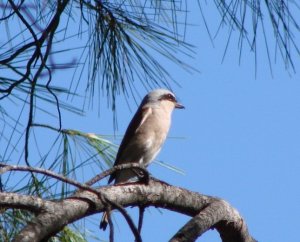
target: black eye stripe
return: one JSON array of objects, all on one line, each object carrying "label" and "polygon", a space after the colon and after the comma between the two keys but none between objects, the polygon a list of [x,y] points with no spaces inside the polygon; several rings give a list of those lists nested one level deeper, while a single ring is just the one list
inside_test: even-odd
[{"label": "black eye stripe", "polygon": [[176,101],[175,97],[171,94],[165,94],[161,96],[160,100],[168,100],[174,102]]}]

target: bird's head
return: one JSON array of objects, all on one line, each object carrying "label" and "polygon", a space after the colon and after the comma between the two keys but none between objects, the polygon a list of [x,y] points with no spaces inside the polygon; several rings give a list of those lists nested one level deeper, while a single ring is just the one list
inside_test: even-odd
[{"label": "bird's head", "polygon": [[175,96],[171,91],[164,89],[156,89],[147,94],[147,95],[144,100],[147,104],[152,105],[159,106],[157,107],[162,107],[171,111],[175,108],[182,109],[184,108],[184,106],[178,102]]}]

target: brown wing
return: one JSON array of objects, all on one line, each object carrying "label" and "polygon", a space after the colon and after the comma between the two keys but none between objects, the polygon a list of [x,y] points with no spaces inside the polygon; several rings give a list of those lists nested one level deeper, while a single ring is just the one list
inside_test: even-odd
[{"label": "brown wing", "polygon": [[[132,119],[126,131],[118,151],[114,165],[115,166],[121,164],[122,162],[120,159],[126,147],[131,141],[134,137],[136,132],[139,128],[144,122],[151,113],[152,112],[151,108],[147,107],[141,107],[141,105]],[[116,177],[116,173],[115,173],[110,176],[108,183],[111,183]]]}]

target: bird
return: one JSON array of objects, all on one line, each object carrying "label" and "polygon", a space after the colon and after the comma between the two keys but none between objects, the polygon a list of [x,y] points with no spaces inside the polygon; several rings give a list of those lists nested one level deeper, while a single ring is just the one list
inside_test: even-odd
[{"label": "bird", "polygon": [[[130,163],[138,163],[146,167],[153,161],[160,151],[162,146],[164,143],[168,133],[171,123],[171,116],[174,109],[183,109],[185,107],[177,101],[176,97],[170,90],[164,89],[155,89],[147,94],[143,99],[134,116],[129,124],[119,148],[115,161],[114,166]],[[136,177],[137,173],[131,169],[117,171],[111,175],[107,183],[109,184],[114,181],[115,184],[125,183]],[[106,212],[104,212],[100,225],[100,229],[106,230],[108,222],[108,216]]]}]

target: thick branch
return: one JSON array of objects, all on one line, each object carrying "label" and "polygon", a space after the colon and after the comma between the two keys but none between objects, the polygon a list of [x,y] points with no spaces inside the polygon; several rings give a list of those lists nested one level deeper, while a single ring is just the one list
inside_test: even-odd
[{"label": "thick branch", "polygon": [[205,232],[212,228],[216,228],[220,234],[223,242],[255,242],[248,232],[247,227],[243,219],[240,215],[237,210],[230,206],[226,201],[219,199],[215,199],[215,201],[212,199],[211,203],[203,209],[177,232],[170,242],[183,242],[194,241]]},{"label": "thick branch", "polygon": [[[221,234],[223,241],[239,241],[226,239],[233,231],[242,238],[250,237],[247,230],[246,224],[243,223],[243,227],[231,226],[232,222],[230,212],[234,210],[237,221],[243,221],[239,214],[224,201],[216,198],[203,195],[157,181],[150,180],[148,185],[134,183],[126,185],[119,185],[103,187],[97,190],[115,204],[119,204],[125,207],[130,206],[136,206],[143,204],[145,207],[150,206],[160,207],[191,216],[202,217],[205,221],[207,228],[216,227]],[[69,198],[58,202],[44,201],[42,207],[33,205],[27,209],[32,210],[39,211],[38,215],[29,223],[25,227],[14,241],[31,242],[45,240],[57,233],[66,225],[89,215],[105,211],[106,205],[96,194],[86,191],[81,191]],[[16,199],[11,199],[9,205],[6,198],[8,196],[12,196],[17,198],[22,195],[12,194],[0,193],[0,207],[6,207],[11,206],[24,209],[28,204],[22,204],[22,198],[15,204]],[[219,207],[226,205],[226,209],[216,210],[217,215],[215,215],[214,206],[210,210],[206,209],[211,205]],[[214,215],[217,219],[207,219]],[[209,217],[205,220],[204,214]],[[238,240],[242,242],[248,240]]]}]

